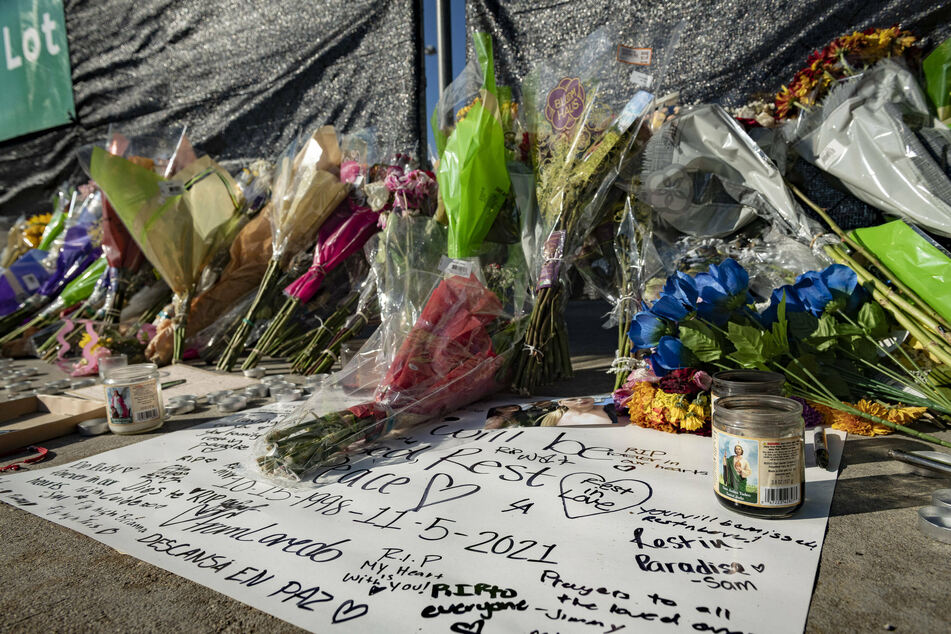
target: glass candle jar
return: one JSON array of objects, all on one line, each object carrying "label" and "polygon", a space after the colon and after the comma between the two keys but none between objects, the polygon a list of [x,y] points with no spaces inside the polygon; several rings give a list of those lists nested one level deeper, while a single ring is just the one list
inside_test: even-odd
[{"label": "glass candle jar", "polygon": [[108,424],[111,431],[117,434],[134,434],[153,430],[162,426],[164,418],[164,410],[157,366],[149,362],[112,369],[107,373],[104,383]]},{"label": "glass candle jar", "polygon": [[711,413],[715,412],[717,399],[724,397],[731,396],[761,394],[781,396],[785,378],[781,373],[753,370],[728,370],[715,373],[712,378],[711,397]]},{"label": "glass candle jar", "polygon": [[98,363],[100,380],[105,380],[108,373],[111,370],[128,365],[128,357],[124,354],[116,354],[118,355],[103,356],[98,359]]},{"label": "glass candle jar", "polygon": [[712,436],[715,452],[713,485],[718,501],[727,508],[748,515],[766,518],[781,518],[790,516],[802,506],[805,495],[804,472],[804,423],[801,404],[794,400],[772,395],[722,396],[713,415]]}]

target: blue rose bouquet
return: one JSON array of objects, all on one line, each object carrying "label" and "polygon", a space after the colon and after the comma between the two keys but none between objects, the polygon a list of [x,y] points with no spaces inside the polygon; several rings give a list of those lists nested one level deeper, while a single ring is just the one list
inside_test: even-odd
[{"label": "blue rose bouquet", "polygon": [[650,381],[679,369],[693,368],[711,371],[744,368],[784,372],[789,394],[817,405],[820,411],[834,411],[868,422],[877,429],[896,430],[948,447],[949,443],[906,427],[912,409],[883,405],[898,402],[916,407],[915,416],[930,410],[937,421],[951,415],[951,397],[942,378],[949,368],[924,362],[899,326],[867,292],[852,269],[837,263],[821,271],[804,272],[792,284],[774,288],[764,309],[758,311],[749,290],[749,274],[732,258],[693,276],[678,272],[669,277],[659,298],[634,316],[628,331],[634,353],[650,367]]}]

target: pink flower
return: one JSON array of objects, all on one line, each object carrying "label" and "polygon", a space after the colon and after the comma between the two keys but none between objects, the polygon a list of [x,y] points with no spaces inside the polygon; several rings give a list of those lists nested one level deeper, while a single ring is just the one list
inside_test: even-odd
[{"label": "pink flower", "polygon": [[341,163],[340,170],[340,178],[342,182],[353,183],[357,182],[363,174],[362,165],[355,161],[345,161]]}]

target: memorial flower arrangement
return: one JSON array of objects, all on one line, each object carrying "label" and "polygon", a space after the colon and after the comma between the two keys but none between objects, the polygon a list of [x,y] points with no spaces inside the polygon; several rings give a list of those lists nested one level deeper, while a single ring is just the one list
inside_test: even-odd
[{"label": "memorial flower arrangement", "polygon": [[378,214],[367,208],[360,208],[345,202],[323,225],[318,232],[314,252],[313,263],[307,271],[284,289],[285,301],[243,364],[242,369],[254,367],[262,355],[269,352],[272,347],[283,341],[286,326],[292,315],[303,304],[307,304],[319,290],[328,272],[343,263],[349,256],[362,248],[368,238],[378,230]]},{"label": "memorial flower arrangement", "polygon": [[615,391],[615,404],[617,408],[627,410],[630,422],[639,426],[671,433],[692,433],[705,436],[710,435],[711,423],[711,407],[709,391],[712,382],[708,373],[691,368],[680,368],[660,378],[645,372],[632,374],[621,388]]},{"label": "memorial flower arrangement", "polygon": [[[256,364],[261,355],[273,353],[289,336],[287,326],[293,315],[317,293],[328,273],[364,248],[369,238],[386,225],[388,215],[395,214],[402,216],[431,215],[435,211],[437,186],[433,173],[417,167],[415,159],[406,154],[398,153],[389,162],[366,166],[364,158],[344,160],[341,164],[341,180],[354,186],[346,200],[323,225],[318,232],[311,268],[284,289],[286,300],[244,364],[245,369]],[[356,295],[342,302],[340,311],[335,311],[315,329],[302,350],[298,348],[293,366],[306,373],[328,370],[327,356],[334,357],[345,339],[354,335],[358,325],[367,323],[375,302],[373,287],[365,286],[355,315],[348,314],[356,300]]]},{"label": "memorial flower arrangement", "polygon": [[301,144],[294,140],[285,150],[276,163],[269,210],[272,232],[272,251],[270,260],[253,299],[217,364],[218,370],[230,370],[237,361],[262,309],[269,308],[279,287],[283,274],[295,256],[313,242],[318,230],[348,194],[351,185],[339,179],[341,153],[336,134],[332,126],[322,126]]},{"label": "memorial flower arrangement", "polygon": [[529,131],[530,156],[534,171],[538,210],[526,249],[536,249],[530,254],[536,297],[526,336],[518,354],[513,386],[517,391],[530,392],[538,385],[572,375],[564,315],[568,289],[564,285],[571,260],[591,229],[600,224],[608,196],[654,99],[645,83],[653,83],[652,90],[662,81],[664,44],[655,42],[652,72],[658,75],[649,82],[628,79],[626,65],[617,63],[617,36],[605,29],[593,33],[560,60],[545,63],[536,68],[523,84],[525,128]]},{"label": "memorial flower arrangement", "polygon": [[52,244],[43,264],[49,268],[49,274],[45,281],[12,312],[0,318],[0,343],[6,343],[20,336],[24,331],[21,327],[45,307],[54,302],[65,286],[83,273],[101,254],[101,229],[102,197],[100,192],[87,190],[85,195],[74,197],[66,227]]},{"label": "memorial flower arrangement", "polygon": [[899,56],[915,45],[917,39],[908,31],[894,26],[887,28],[870,28],[837,38],[821,49],[814,51],[807,60],[807,65],[796,73],[788,85],[782,87],[775,97],[775,117],[780,120],[798,116],[799,110],[808,110],[820,102],[834,85],[843,78],[852,76],[886,57]]},{"label": "memorial flower arrangement", "polygon": [[81,273],[64,286],[55,299],[32,318],[0,339],[0,343],[6,343],[15,339],[26,333],[34,332],[52,324],[59,318],[61,312],[74,309],[91,295],[107,271],[107,263],[105,258],[101,257],[90,265]]},{"label": "memorial flower arrangement", "polygon": [[173,362],[180,362],[183,356],[188,313],[201,273],[221,248],[231,243],[240,225],[240,213],[243,203],[233,178],[208,156],[198,158],[167,178],[130,160],[114,155],[99,147],[93,147],[90,161],[90,174],[102,190],[148,260],[159,272],[174,294],[174,330]]},{"label": "memorial flower arrangement", "polygon": [[[827,416],[836,411],[828,423],[857,432],[887,428],[946,446],[950,444],[904,425],[929,410],[941,419],[951,414],[951,397],[938,374],[925,371],[908,351],[908,344],[896,344],[897,325],[861,284],[854,270],[839,264],[798,276],[794,283],[774,289],[765,308],[757,312],[748,289],[749,273],[734,260],[729,259],[693,276],[678,272],[668,278],[660,298],[634,316],[628,332],[633,348],[650,369],[646,378],[643,371],[635,371],[615,398],[639,418],[653,401],[653,387],[638,387],[646,379],[663,379],[685,368],[731,369],[746,368],[784,372],[789,394],[803,398]],[[662,395],[655,408],[672,399]]]},{"label": "memorial flower arrangement", "polygon": [[[477,39],[477,51],[485,71],[483,101],[474,104],[450,134],[437,174],[448,220],[448,259],[417,320],[401,342],[371,400],[334,413],[320,414],[315,411],[324,400],[320,395],[266,435],[257,463],[265,474],[294,479],[356,443],[372,442],[396,427],[414,424],[464,406],[503,387],[508,379],[508,363],[523,320],[518,312],[509,313],[503,303],[509,294],[497,295],[485,283],[479,254],[485,255],[483,242],[495,219],[509,183],[504,161],[503,135],[496,104],[491,42],[486,35]],[[486,196],[500,190],[503,196]]]}]

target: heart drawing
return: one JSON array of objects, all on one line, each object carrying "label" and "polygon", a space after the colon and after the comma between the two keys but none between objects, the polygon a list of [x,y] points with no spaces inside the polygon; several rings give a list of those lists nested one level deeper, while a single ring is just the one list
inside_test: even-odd
[{"label": "heart drawing", "polygon": [[341,603],[336,610],[332,618],[332,623],[335,624],[346,622],[364,616],[368,611],[368,606],[365,604],[355,604],[353,600],[349,599]]},{"label": "heart drawing", "polygon": [[476,622],[470,623],[461,622],[455,623],[450,627],[451,631],[458,634],[481,634],[484,624],[484,620],[477,620]]},{"label": "heart drawing", "polygon": [[619,479],[608,481],[602,476],[594,473],[581,472],[567,475],[560,481],[560,494],[565,514],[568,519],[574,519],[625,510],[646,502],[652,495],[652,488],[643,481],[632,479]]},{"label": "heart drawing", "polygon": [[437,473],[432,476],[425,489],[418,504],[407,511],[418,511],[425,507],[447,502],[471,495],[478,492],[481,488],[478,484],[455,484],[455,480],[450,475],[443,473]]}]

